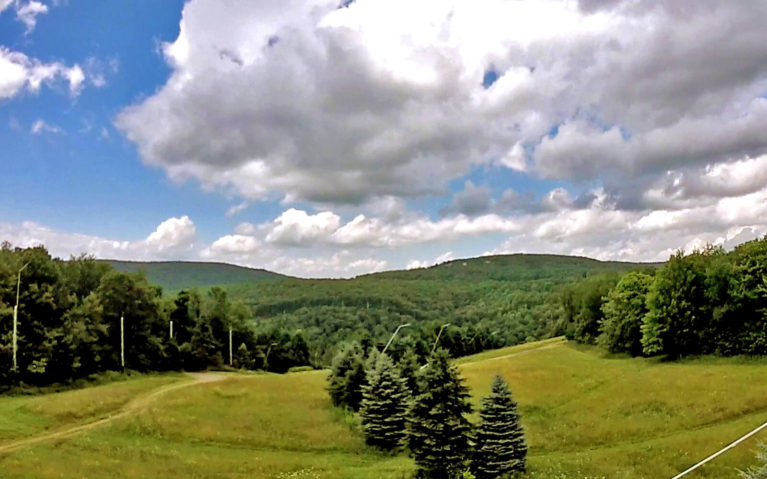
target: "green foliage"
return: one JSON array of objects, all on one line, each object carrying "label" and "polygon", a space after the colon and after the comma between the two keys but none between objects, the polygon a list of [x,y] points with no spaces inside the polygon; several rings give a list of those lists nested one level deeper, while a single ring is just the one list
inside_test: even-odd
[{"label": "green foliage", "polygon": [[732,341],[732,347],[736,350],[751,354],[767,355],[767,238],[748,242],[735,249],[732,254],[733,260],[733,266],[731,288],[733,314],[728,319],[733,323],[731,328],[736,330],[731,333]]},{"label": "green foliage", "polygon": [[394,450],[403,446],[405,442],[409,391],[390,358],[385,354],[375,354],[366,376],[366,383],[362,388],[362,400],[360,410],[360,416],[365,438],[367,444],[386,450]]},{"label": "green foliage", "polygon": [[[195,291],[181,291],[175,299],[164,298],[160,287],[151,285],[143,274],[131,274],[115,271],[107,264],[86,256],[74,257],[67,261],[52,258],[44,247],[16,248],[5,242],[0,248],[0,389],[23,383],[38,386],[73,381],[109,370],[121,370],[121,318],[123,318],[126,368],[141,371],[176,369],[198,370],[223,364],[224,353],[228,353],[228,331],[233,330],[234,345],[242,345],[235,357],[241,367],[267,367],[264,363],[257,365],[258,352],[268,344],[275,344],[274,370],[284,371],[293,366],[306,365],[309,361],[309,347],[302,333],[289,334],[279,328],[266,332],[253,330],[249,308],[239,301],[231,301],[226,290],[214,287],[204,297]],[[18,372],[12,374],[12,327],[17,285],[19,293],[18,324]],[[170,320],[174,325],[174,335],[170,337]]]},{"label": "green foliage", "polygon": [[470,443],[471,425],[464,415],[472,412],[468,389],[459,375],[458,369],[450,363],[448,352],[440,349],[431,358],[429,365],[422,373],[420,379],[421,394],[415,397],[409,412],[407,427],[410,451],[419,469],[419,476],[425,478],[446,478],[450,479],[460,477],[467,468],[468,457],[470,453]]},{"label": "green foliage", "polygon": [[648,313],[642,327],[642,343],[644,353],[648,355],[662,353],[674,357],[685,355],[711,352],[712,337],[708,333],[707,326],[711,324],[707,317],[706,284],[706,265],[711,256],[708,252],[695,252],[687,257],[680,252],[672,256],[664,268],[658,271],[648,297]]},{"label": "green foliage", "polygon": [[[712,246],[685,256],[681,251],[671,256],[667,264],[655,271],[653,278],[642,272],[629,272],[607,294],[600,294],[609,283],[610,276],[593,277],[566,287],[561,294],[567,337],[586,343],[594,342],[594,322],[599,321],[598,343],[612,352],[627,352],[633,355],[665,355],[670,358],[703,354],[740,355],[767,355],[767,237],[742,244],[730,253]],[[605,318],[599,320],[596,311],[597,305]]]},{"label": "green foliage", "polygon": [[288,279],[227,286],[231,297],[245,301],[252,309],[259,329],[268,329],[276,325],[291,330],[302,330],[310,341],[310,363],[329,366],[340,344],[352,341],[369,342],[381,349],[398,324],[411,323],[396,338],[387,352],[396,362],[405,351],[413,350],[422,364],[430,352],[438,331],[443,324],[451,323],[443,332],[440,343],[454,358],[486,350],[562,334],[563,309],[558,297],[561,288],[583,278],[606,272],[626,272],[639,266],[631,263],[608,263],[582,258],[545,255],[507,255],[456,261],[425,269],[379,273],[348,280],[310,280]]},{"label": "green foliage", "polygon": [[641,328],[644,318],[648,311],[647,304],[647,295],[652,284],[653,280],[652,276],[639,272],[630,272],[623,276],[616,286],[607,294],[601,307],[604,317],[600,325],[600,331],[599,344],[612,352],[626,352],[635,356],[642,354],[642,333]]},{"label": "green foliage", "polygon": [[472,468],[478,479],[492,479],[516,472],[524,472],[526,468],[525,462],[528,448],[524,438],[524,434],[517,409],[517,403],[513,400],[507,383],[501,376],[496,376],[492,384],[491,394],[481,400],[480,421],[477,430],[476,439],[477,443],[475,452],[472,462]]},{"label": "green foliage", "polygon": [[334,358],[330,374],[328,378],[328,389],[332,402],[335,406],[347,408],[358,411],[362,401],[362,389],[366,382],[365,361],[362,349],[357,342],[342,349]]},{"label": "green foliage", "polygon": [[603,313],[601,307],[603,298],[618,281],[620,277],[614,273],[605,273],[591,276],[567,286],[562,292],[561,299],[564,312],[565,334],[570,338],[576,338],[580,341],[591,344],[595,343],[600,332],[600,325],[603,321]]},{"label": "green foliage", "polygon": [[413,397],[417,396],[420,392],[418,381],[418,373],[420,369],[420,365],[418,361],[418,357],[413,350],[407,350],[402,356],[399,361],[398,364],[399,375],[404,381],[405,386],[410,396]]}]

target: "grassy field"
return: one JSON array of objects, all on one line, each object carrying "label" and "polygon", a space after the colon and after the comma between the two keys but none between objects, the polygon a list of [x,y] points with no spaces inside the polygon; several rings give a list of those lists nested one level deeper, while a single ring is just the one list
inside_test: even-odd
[{"label": "grassy field", "polygon": [[[489,352],[460,361],[462,371],[472,389],[475,403],[487,392],[494,374],[505,375],[520,405],[530,447],[529,478],[668,478],[767,420],[767,362],[709,358],[666,364],[653,360],[602,357],[598,351],[555,340]],[[383,455],[365,447],[355,428],[354,418],[331,408],[324,390],[326,371],[280,375],[230,375],[217,382],[206,382],[158,396],[143,408],[99,428],[68,439],[35,445],[15,452],[0,455],[2,478],[135,477],[408,478],[414,467],[408,457]],[[152,390],[181,380],[177,376],[143,379],[40,397],[0,398],[0,447],[9,441],[98,416]],[[686,477],[695,478],[733,478],[752,462],[758,436]]]}]

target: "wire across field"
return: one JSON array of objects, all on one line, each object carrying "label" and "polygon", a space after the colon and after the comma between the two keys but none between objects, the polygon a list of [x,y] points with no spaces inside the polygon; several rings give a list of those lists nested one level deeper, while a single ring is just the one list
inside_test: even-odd
[{"label": "wire across field", "polygon": [[[155,477],[406,478],[413,470],[412,460],[404,456],[383,455],[364,446],[353,416],[330,407],[325,388],[326,370],[282,375],[266,374],[138,379],[84,390],[32,398],[0,398],[7,427],[0,423],[0,466],[5,477],[69,477]],[[475,406],[487,391],[495,373],[506,377],[520,406],[530,448],[529,478],[670,478],[763,423],[767,415],[767,370],[763,361],[707,358],[671,364],[652,360],[603,357],[599,351],[556,340],[495,351],[460,360],[461,371],[473,391]],[[689,478],[729,478],[752,463],[756,440],[767,438],[762,432],[684,477]],[[72,408],[107,395],[114,389],[116,398],[108,412],[106,406],[73,424],[49,423],[69,416],[58,396]],[[41,430],[35,420],[51,426]]]}]

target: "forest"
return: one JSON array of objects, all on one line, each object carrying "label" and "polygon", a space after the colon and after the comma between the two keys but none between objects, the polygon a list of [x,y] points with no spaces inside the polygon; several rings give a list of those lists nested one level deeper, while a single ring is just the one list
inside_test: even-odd
[{"label": "forest", "polygon": [[407,350],[412,350],[423,360],[432,349],[439,334],[439,345],[456,358],[486,350],[559,335],[564,332],[565,318],[560,298],[562,288],[580,280],[604,273],[619,274],[639,269],[651,269],[657,265],[595,261],[587,258],[549,255],[504,255],[452,261],[429,268],[378,273],[347,280],[310,280],[288,279],[226,286],[231,297],[243,301],[251,307],[258,328],[283,327],[289,330],[303,330],[310,339],[312,364],[329,365],[340,348],[351,343],[374,344],[381,350],[398,325],[410,324],[395,337],[388,353],[396,360]]},{"label": "forest", "polygon": [[[143,273],[118,272],[109,264],[84,255],[64,260],[52,257],[44,247],[16,248],[5,242],[0,249],[0,383],[43,385],[66,382],[122,369],[120,323],[123,319],[125,369],[141,371],[194,370],[226,366],[282,372],[301,366],[328,367],[339,350],[351,347],[382,350],[398,325],[405,325],[391,343],[387,353],[397,362],[410,350],[422,362],[438,345],[454,357],[560,335],[589,344],[597,344],[614,353],[676,357],[703,354],[767,354],[767,238],[746,243],[729,252],[713,246],[690,254],[675,253],[666,264],[611,263],[573,257],[544,255],[512,255],[459,260],[424,269],[388,272],[345,280],[305,280],[283,277],[198,289],[190,288],[167,291],[149,282]],[[18,307],[16,368],[13,351],[13,319],[18,290]],[[194,276],[188,265],[184,275]]]},{"label": "forest", "polygon": [[715,354],[727,356],[738,355],[767,355],[767,237],[741,244],[730,252],[711,246],[687,255],[677,251],[662,268],[630,272],[623,275],[597,275],[571,285],[562,291],[560,299],[565,317],[564,332],[568,338],[590,344],[597,344],[614,353],[627,353],[634,356],[649,356],[662,355],[671,359],[694,355]]},{"label": "forest", "polygon": [[[16,248],[5,242],[0,248],[0,385],[7,387],[14,384],[48,385],[122,369],[121,350],[121,320],[123,324],[125,369],[141,371],[196,370],[222,366],[228,362],[229,329],[232,333],[234,367],[265,369],[282,372],[293,366],[308,365],[308,347],[306,339],[301,333],[278,328],[256,331],[253,327],[248,309],[243,303],[230,300],[225,289],[214,287],[203,295],[195,290],[178,292],[175,296],[164,296],[160,287],[149,284],[143,275],[117,272],[109,265],[86,256],[62,260],[52,258],[44,247]],[[17,347],[15,368],[13,349],[13,319],[18,290]]]}]

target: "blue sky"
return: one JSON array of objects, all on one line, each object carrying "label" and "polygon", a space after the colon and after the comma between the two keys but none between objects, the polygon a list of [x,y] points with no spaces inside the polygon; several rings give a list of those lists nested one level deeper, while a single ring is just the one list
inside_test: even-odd
[{"label": "blue sky", "polygon": [[[425,266],[447,259],[497,253],[542,252],[636,261],[662,260],[677,248],[692,249],[708,243],[728,245],[766,233],[763,206],[767,197],[767,142],[765,138],[767,71],[762,51],[764,8],[732,8],[722,1],[705,10],[688,1],[680,9],[636,8],[617,0],[596,8],[591,2],[536,1],[426,1],[420,4],[358,0],[340,7],[336,1],[232,2],[223,7],[213,0],[104,2],[94,1],[0,0],[0,236],[19,246],[43,243],[59,257],[84,252],[101,257],[154,260],[181,259],[226,261],[304,276],[347,276],[383,269]],[[713,41],[722,24],[728,25],[730,42]],[[692,41],[703,30],[712,38]]]}]

